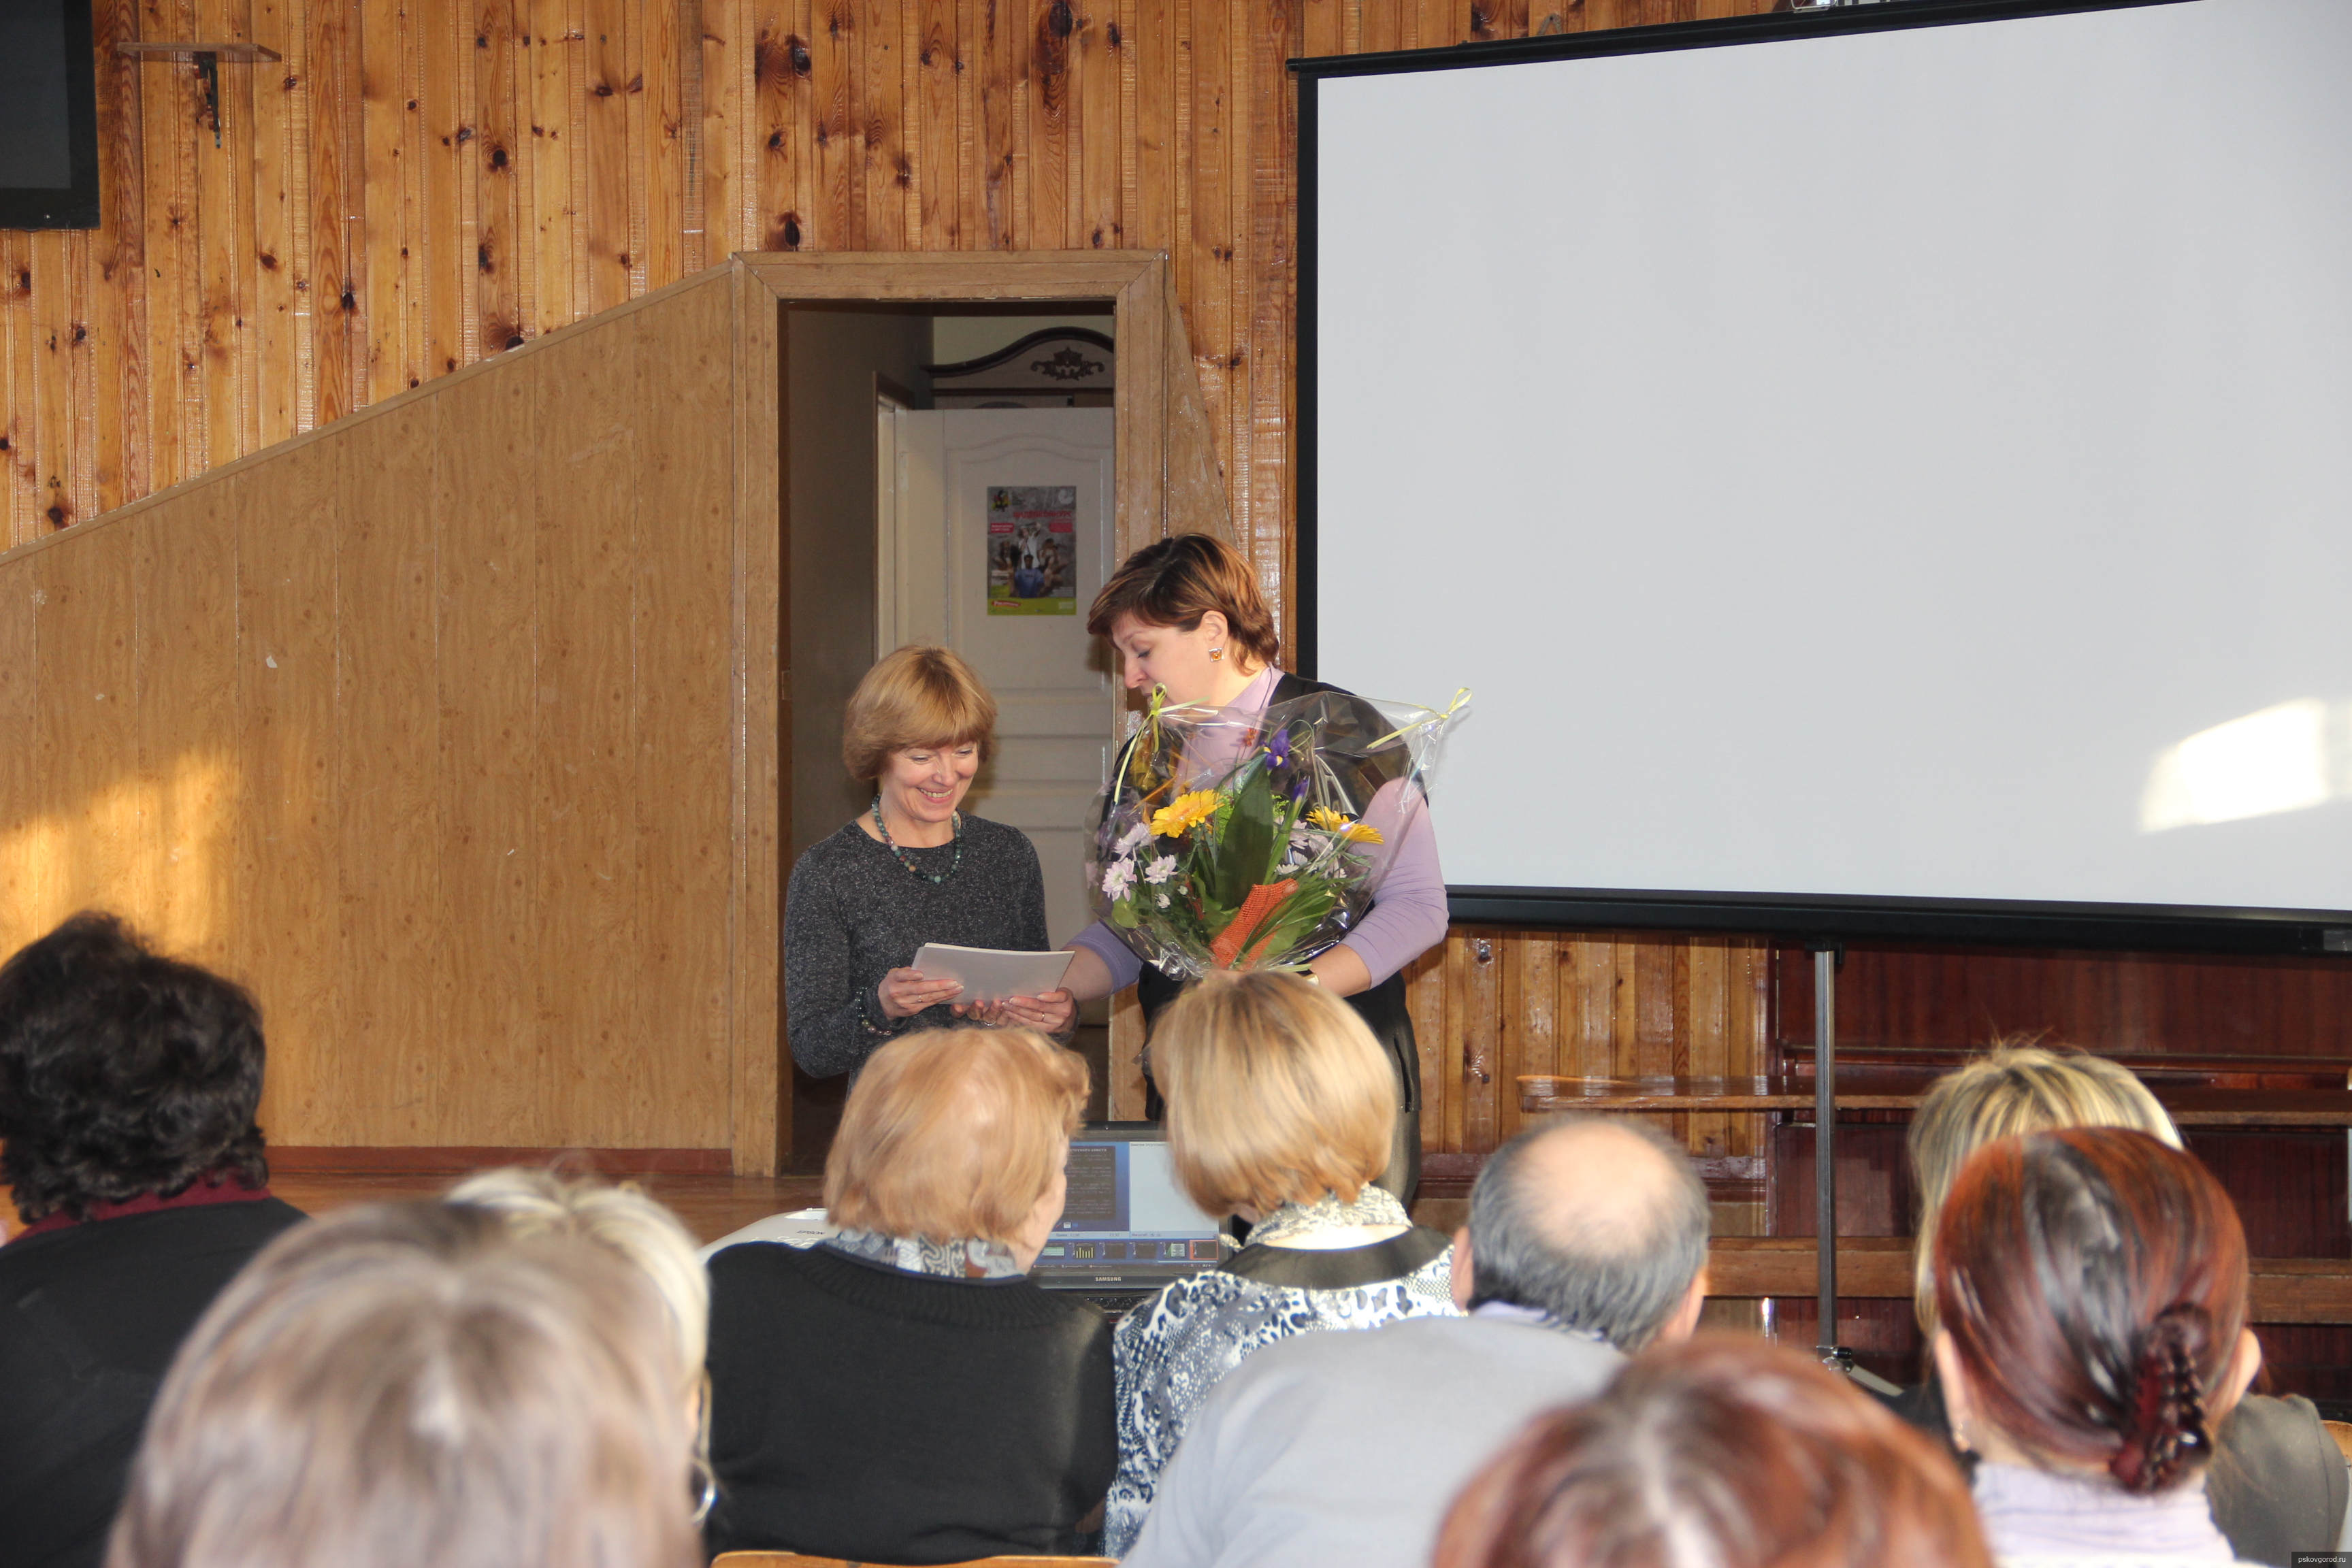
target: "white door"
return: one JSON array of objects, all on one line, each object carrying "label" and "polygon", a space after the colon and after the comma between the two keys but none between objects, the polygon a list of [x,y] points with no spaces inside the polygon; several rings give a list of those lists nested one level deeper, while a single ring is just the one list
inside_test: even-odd
[{"label": "white door", "polygon": [[1085,614],[1110,565],[1113,416],[1109,409],[910,410],[880,409],[884,441],[877,655],[916,640],[950,647],[973,664],[999,702],[998,749],[969,796],[971,810],[1028,833],[1043,864],[1050,938],[1063,943],[1092,918],[1082,881],[1089,805],[1105,775],[1117,712],[1117,690],[1106,656],[1085,630]]}]

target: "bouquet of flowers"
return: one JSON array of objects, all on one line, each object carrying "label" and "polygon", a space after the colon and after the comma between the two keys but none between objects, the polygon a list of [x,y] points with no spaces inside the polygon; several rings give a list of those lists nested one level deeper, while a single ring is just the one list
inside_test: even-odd
[{"label": "bouquet of flowers", "polygon": [[1427,806],[1423,783],[1444,731],[1464,704],[1465,693],[1443,713],[1327,691],[1271,704],[1260,715],[1155,701],[1122,752],[1118,771],[1104,793],[1088,875],[1099,915],[1139,955],[1174,978],[1193,978],[1209,970],[1297,967],[1345,937],[1370,908],[1397,847]]}]

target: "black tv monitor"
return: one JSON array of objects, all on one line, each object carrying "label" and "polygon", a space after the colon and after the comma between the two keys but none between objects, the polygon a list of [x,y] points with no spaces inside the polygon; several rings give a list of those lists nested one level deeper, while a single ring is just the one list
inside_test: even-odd
[{"label": "black tv monitor", "polygon": [[101,224],[91,10],[87,0],[0,0],[0,229],[96,228]]}]

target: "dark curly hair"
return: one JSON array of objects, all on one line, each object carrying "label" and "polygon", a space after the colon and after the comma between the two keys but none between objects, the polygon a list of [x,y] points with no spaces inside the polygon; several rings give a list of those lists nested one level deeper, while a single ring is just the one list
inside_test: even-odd
[{"label": "dark curly hair", "polygon": [[258,1007],[246,989],[203,969],[161,956],[110,913],[85,910],[16,953],[0,970],[0,1174],[26,1222],[58,1213],[84,1221],[99,1203],[182,1193],[201,1177],[233,1175],[250,1189],[268,1180],[262,1132],[256,1120],[266,1056]]}]

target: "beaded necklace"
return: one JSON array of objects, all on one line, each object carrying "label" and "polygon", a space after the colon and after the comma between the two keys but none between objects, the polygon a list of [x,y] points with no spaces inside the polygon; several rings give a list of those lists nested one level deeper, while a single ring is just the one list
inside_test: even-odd
[{"label": "beaded necklace", "polygon": [[909,872],[936,885],[942,883],[960,871],[963,826],[961,816],[959,811],[952,816],[954,855],[948,872],[935,875],[924,871],[910,855],[892,839],[882,814],[882,799],[878,791],[873,802],[872,813],[882,841]]}]

